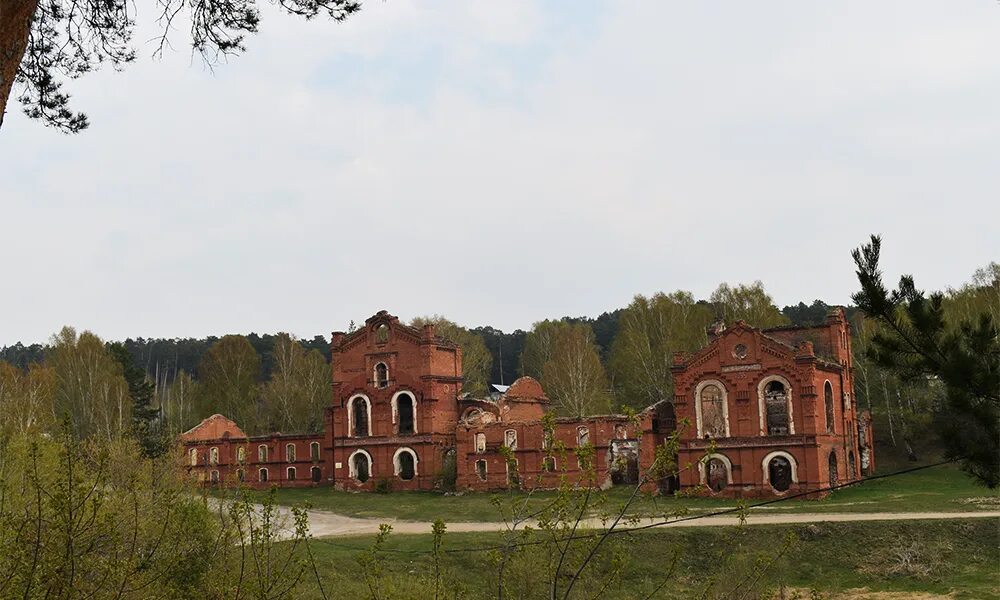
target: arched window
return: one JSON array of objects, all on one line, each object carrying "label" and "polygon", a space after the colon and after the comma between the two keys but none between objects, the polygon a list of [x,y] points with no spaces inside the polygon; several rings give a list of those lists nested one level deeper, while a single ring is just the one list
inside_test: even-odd
[{"label": "arched window", "polygon": [[367,482],[371,476],[371,457],[363,450],[356,450],[351,456],[349,460],[349,466],[350,476],[357,481],[361,483]]},{"label": "arched window", "polygon": [[353,437],[366,437],[370,435],[370,405],[367,399],[363,396],[355,396],[349,402],[350,431]]},{"label": "arched window", "polygon": [[793,467],[791,462],[785,456],[779,455],[771,458],[767,463],[767,468],[766,473],[770,484],[777,492],[784,492],[789,489],[793,480]]},{"label": "arched window", "polygon": [[375,328],[375,341],[379,344],[383,344],[387,342],[389,337],[389,328],[386,324],[382,324]]},{"label": "arched window", "polygon": [[196,448],[191,448],[189,451],[189,461],[191,466],[198,466],[198,454]]},{"label": "arched window", "polygon": [[291,481],[296,479],[296,468],[294,467],[288,467],[287,470],[286,475],[287,480]]},{"label": "arched window", "polygon": [[314,466],[311,469],[311,478],[312,482],[317,483],[321,481],[321,468]]},{"label": "arched window", "polygon": [[833,388],[830,382],[826,380],[824,387],[824,397],[826,421],[826,433],[834,433],[834,424],[835,422],[834,407]]},{"label": "arched window", "polygon": [[320,459],[320,446],[319,442],[310,442],[310,454],[312,462],[318,462]]},{"label": "arched window", "polygon": [[258,475],[260,483],[261,482],[267,482],[268,480],[268,469],[264,468],[260,468],[259,471]]},{"label": "arched window", "polygon": [[237,480],[242,484],[245,480],[245,473],[244,469],[237,469],[236,473],[237,475]]},{"label": "arched window", "polygon": [[258,462],[264,463],[268,462],[268,449],[267,445],[258,445]]},{"label": "arched window", "polygon": [[398,433],[401,435],[409,435],[416,433],[415,422],[415,401],[412,395],[408,393],[401,393],[396,396],[395,400],[398,419]]},{"label": "arched window", "polygon": [[395,474],[401,479],[405,481],[412,480],[416,474],[416,470],[417,458],[414,452],[408,448],[399,448],[394,455],[394,462]]},{"label": "arched window", "polygon": [[513,451],[517,450],[517,430],[510,429],[505,431],[504,436],[504,445],[509,449]]},{"label": "arched window", "polygon": [[698,413],[700,427],[699,436],[712,438],[727,437],[725,396],[723,390],[719,384],[712,382],[699,386]]},{"label": "arched window", "polygon": [[858,477],[857,468],[855,456],[853,450],[848,453],[848,476],[852,481]]},{"label": "arched window", "polygon": [[838,471],[838,464],[836,452],[832,450],[828,458],[829,482],[830,487],[834,487],[837,486],[839,480]]},{"label": "arched window", "polygon": [[380,362],[375,365],[374,374],[374,379],[376,387],[381,388],[385,388],[389,385],[388,368],[384,362]]},{"label": "arched window", "polygon": [[486,453],[486,445],[487,445],[485,433],[475,433],[475,445],[476,453]]},{"label": "arched window", "polygon": [[219,470],[212,470],[210,473],[210,480],[212,484],[218,484],[220,480]]},{"label": "arched window", "polygon": [[211,447],[209,453],[209,463],[212,465],[217,465],[219,462],[219,451],[217,447]]},{"label": "arched window", "polygon": [[728,485],[730,478],[731,478],[728,465],[721,458],[713,457],[707,460],[705,464],[705,472],[706,485],[714,492],[719,492],[725,489]]},{"label": "arched window", "polygon": [[577,446],[580,447],[584,446],[589,445],[590,441],[589,436],[589,428],[581,426],[577,428]]},{"label": "arched window", "polygon": [[518,486],[520,481],[519,476],[519,464],[517,459],[513,459],[505,461],[507,472],[507,482],[508,486]]},{"label": "arched window", "polygon": [[296,458],[296,449],[294,443],[288,443],[285,448],[286,450],[286,458],[287,462],[295,462]]},{"label": "arched window", "polygon": [[547,456],[543,458],[542,470],[546,472],[556,472],[556,461],[555,457],[551,456]]},{"label": "arched window", "polygon": [[487,461],[482,459],[476,461],[475,465],[475,469],[478,477],[481,481],[487,481]]},{"label": "arched window", "polygon": [[766,383],[764,390],[764,397],[766,428],[767,435],[778,436],[792,434],[789,395],[785,384],[777,380],[773,380]]},{"label": "arched window", "polygon": [[237,448],[237,462],[241,463],[241,464],[246,462],[246,447],[241,446]]}]

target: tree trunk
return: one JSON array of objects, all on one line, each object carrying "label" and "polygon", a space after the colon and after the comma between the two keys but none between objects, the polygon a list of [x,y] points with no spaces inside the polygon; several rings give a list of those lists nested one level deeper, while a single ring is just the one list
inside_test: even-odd
[{"label": "tree trunk", "polygon": [[27,46],[32,20],[38,5],[38,0],[0,0],[0,128],[2,126],[14,80]]}]

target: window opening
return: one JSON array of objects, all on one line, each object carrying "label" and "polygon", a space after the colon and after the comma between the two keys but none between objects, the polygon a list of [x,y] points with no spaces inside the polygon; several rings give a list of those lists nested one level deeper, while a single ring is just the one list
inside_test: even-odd
[{"label": "window opening", "polygon": [[388,369],[385,363],[380,362],[375,365],[375,383],[378,388],[385,388],[389,385],[388,374]]},{"label": "window opening", "polygon": [[769,381],[765,388],[765,403],[767,430],[768,435],[788,435],[790,431],[790,421],[788,411],[788,395],[784,384],[778,381]]},{"label": "window opening", "polygon": [[708,486],[712,491],[717,493],[723,490],[728,486],[729,474],[727,466],[724,461],[718,458],[710,458],[706,463],[706,482]]},{"label": "window opening", "polygon": [[397,409],[399,422],[398,429],[400,435],[408,435],[415,433],[414,421],[415,414],[413,397],[408,394],[401,394],[397,399]]},{"label": "window opening", "polygon": [[829,485],[834,488],[838,483],[839,479],[838,474],[838,465],[836,453],[832,451],[829,456],[828,460],[829,472]]},{"label": "window opening", "polygon": [[367,437],[369,432],[368,417],[368,401],[364,398],[359,397],[354,399],[353,404],[352,416],[353,422],[353,431],[354,437]]},{"label": "window opening", "polygon": [[415,475],[415,465],[413,453],[407,451],[403,451],[397,456],[398,466],[398,472],[400,479],[407,481],[412,480]]},{"label": "window opening", "polygon": [[824,400],[825,406],[826,428],[827,433],[834,433],[834,424],[835,420],[833,390],[830,382],[826,380],[824,387]]},{"label": "window opening", "polygon": [[769,480],[772,487],[777,491],[782,492],[786,491],[790,488],[792,480],[791,475],[791,464],[785,457],[777,456],[770,460],[768,467]]},{"label": "window opening", "polygon": [[723,398],[722,390],[716,384],[707,384],[700,390],[700,402],[702,433],[702,437],[708,437],[712,438],[725,437],[725,424]]},{"label": "window opening", "polygon": [[364,483],[368,481],[370,477],[370,466],[368,458],[364,453],[358,452],[353,456],[354,466],[355,478],[359,483]]}]

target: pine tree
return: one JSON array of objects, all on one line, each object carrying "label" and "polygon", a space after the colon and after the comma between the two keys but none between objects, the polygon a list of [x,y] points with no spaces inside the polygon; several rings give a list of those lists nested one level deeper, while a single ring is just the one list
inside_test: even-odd
[{"label": "pine tree", "polygon": [[933,378],[939,380],[945,388],[945,405],[935,417],[936,427],[949,457],[960,460],[963,468],[980,482],[992,488],[1000,486],[1000,338],[997,327],[990,314],[984,313],[949,324],[943,308],[944,293],[933,293],[928,297],[916,287],[912,275],[902,276],[897,290],[886,290],[879,267],[881,238],[872,235],[871,242],[852,252],[862,290],[853,296],[853,300],[863,312],[883,325],[882,331],[874,335],[869,355],[876,364],[892,369],[905,380]]},{"label": "pine tree", "polygon": [[128,392],[132,402],[132,425],[135,436],[147,456],[154,457],[162,455],[166,450],[167,445],[161,434],[159,424],[160,411],[154,402],[155,387],[147,378],[145,370],[136,365],[131,354],[122,342],[108,343],[108,350],[114,359],[121,365],[124,377],[128,386]]}]

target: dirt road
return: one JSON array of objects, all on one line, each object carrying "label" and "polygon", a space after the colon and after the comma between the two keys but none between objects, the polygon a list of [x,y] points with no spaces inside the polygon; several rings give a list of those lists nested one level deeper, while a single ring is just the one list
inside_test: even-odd
[{"label": "dirt road", "polygon": [[[751,514],[746,521],[748,525],[789,524],[823,522],[911,520],[1000,518],[1000,511],[979,511],[975,512],[840,513]],[[425,534],[431,531],[431,523],[388,519],[373,519],[348,517],[325,511],[311,510],[309,514],[310,531],[314,537],[337,537],[376,534],[381,523],[391,524],[394,533],[409,534]],[[661,527],[684,527],[733,526],[738,524],[738,517],[728,515],[678,521]],[[491,532],[503,529],[503,524],[495,522],[456,522],[447,524],[448,532]],[[590,519],[584,523],[583,528],[595,529],[604,528],[605,524],[598,519]],[[618,526],[623,528],[662,522],[662,519],[644,519],[640,523]]]}]

